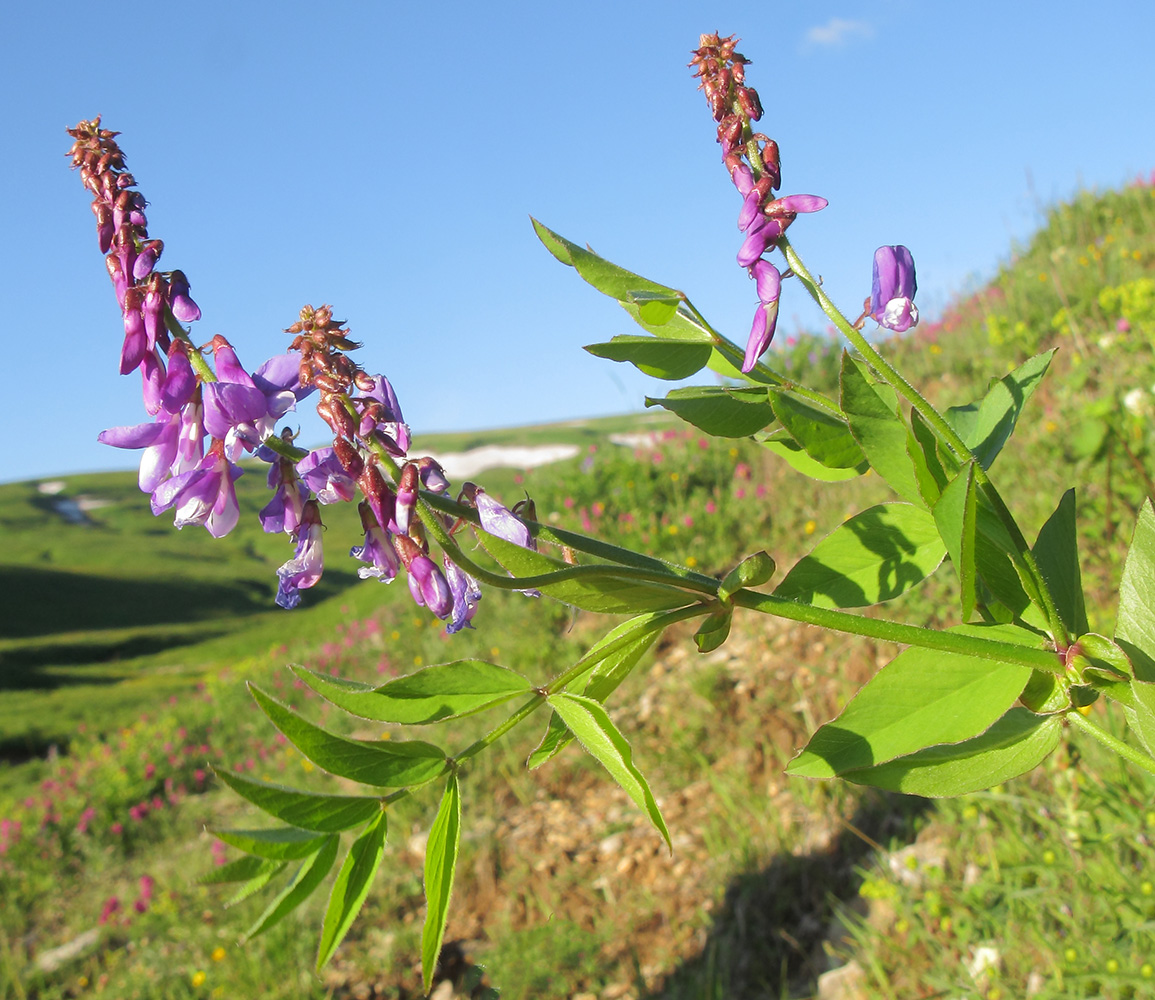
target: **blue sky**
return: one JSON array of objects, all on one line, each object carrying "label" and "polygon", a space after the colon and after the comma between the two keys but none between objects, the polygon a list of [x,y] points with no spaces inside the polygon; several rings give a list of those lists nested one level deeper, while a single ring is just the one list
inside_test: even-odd
[{"label": "blue sky", "polygon": [[[518,3],[201,3],[120,7],[68,1],[9,10],[2,77],[8,152],[0,172],[11,201],[0,263],[10,314],[6,364],[0,370],[0,424],[6,432],[1,481],[136,465],[136,455],[99,446],[95,436],[103,427],[144,422],[137,378],[117,375],[122,324],[99,252],[86,194],[64,159],[67,126],[98,113],[115,128],[149,207],[150,234],[165,240],[164,266],[184,269],[204,314],[194,336],[227,335],[250,370],[288,344],[283,332],[305,302],[331,302],[365,346],[359,360],[391,378],[415,432],[483,428],[629,411],[667,388],[631,369],[587,356],[580,347],[630,330],[627,317],[539,247],[528,216],[651,278],[686,290],[715,325],[743,343],[756,300],[752,283],[735,263],[739,199],[721,167],[709,112],[685,65],[702,29],[738,33],[766,113],[761,125],[782,147],[783,193],[820,193],[831,207],[794,224],[791,239],[848,312],[869,293],[871,255],[879,244],[904,243],[915,253],[924,317],[985,278],[1036,225],[1043,207],[1084,187],[1115,187],[1155,168],[1150,38],[1155,37],[1155,6],[1145,3],[1013,3],[944,4],[909,0],[807,4],[654,2]],[[823,324],[795,284],[785,284],[779,334]],[[316,418],[302,420],[307,439],[322,439]]]}]

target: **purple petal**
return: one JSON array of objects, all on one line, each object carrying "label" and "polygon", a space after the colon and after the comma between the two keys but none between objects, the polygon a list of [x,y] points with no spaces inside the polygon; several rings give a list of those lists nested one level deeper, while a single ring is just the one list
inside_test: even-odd
[{"label": "purple petal", "polygon": [[488,533],[527,549],[536,549],[535,544],[527,526],[510,511],[479,488],[475,500],[482,528]]},{"label": "purple petal", "polygon": [[754,263],[750,269],[751,276],[755,279],[758,298],[763,305],[777,301],[780,295],[781,285],[780,273],[776,267],[767,261],[760,259]]},{"label": "purple petal", "polygon": [[788,214],[811,213],[819,211],[827,207],[829,201],[819,196],[800,194],[779,198],[772,202],[770,208],[773,214]]},{"label": "purple petal", "polygon": [[161,394],[161,402],[165,409],[172,413],[177,413],[189,401],[196,386],[196,378],[187,355],[180,351],[173,351],[169,356],[169,368]]},{"label": "purple petal", "polygon": [[204,420],[205,426],[211,436],[223,440],[233,427],[253,421],[266,414],[266,402],[264,394],[254,387],[232,382],[215,382],[203,384]]},{"label": "purple petal", "polygon": [[760,304],[756,311],[746,349],[741,372],[746,373],[753,369],[758,360],[768,347],[772,339],[775,330],[778,310],[778,303],[776,301],[768,305]]}]

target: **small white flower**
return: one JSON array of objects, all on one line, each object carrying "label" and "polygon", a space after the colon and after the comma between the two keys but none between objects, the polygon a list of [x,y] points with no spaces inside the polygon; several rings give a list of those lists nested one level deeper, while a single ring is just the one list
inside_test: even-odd
[{"label": "small white flower", "polygon": [[974,949],[971,960],[966,967],[972,979],[977,980],[989,971],[997,969],[1001,961],[1001,954],[996,948],[990,945],[983,945]]},{"label": "small white flower", "polygon": [[1135,416],[1143,416],[1147,414],[1150,408],[1149,394],[1141,388],[1134,388],[1124,395],[1123,400],[1123,407],[1129,412]]}]

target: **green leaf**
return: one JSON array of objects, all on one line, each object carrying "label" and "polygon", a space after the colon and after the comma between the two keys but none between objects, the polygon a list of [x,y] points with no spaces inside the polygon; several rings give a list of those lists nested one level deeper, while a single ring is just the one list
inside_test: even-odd
[{"label": "green leaf", "polygon": [[[787,773],[805,777],[828,778],[875,766],[938,744],[963,742],[983,733],[1013,705],[1031,676],[1030,667],[914,646],[902,652],[863,687],[836,720],[821,727],[800,754],[788,766]],[[1014,626],[961,626],[949,631],[1043,648],[1043,638]]]},{"label": "green leaf", "polygon": [[368,797],[327,795],[301,791],[276,784],[257,780],[224,770],[216,770],[217,776],[241,796],[264,811],[293,826],[307,830],[332,833],[351,828],[371,818],[381,808],[380,799]]},{"label": "green leaf", "polygon": [[[977,500],[976,517],[976,567],[983,584],[992,596],[1005,607],[1008,615],[1027,621],[1046,628],[1046,618],[1040,613],[1035,613],[1031,598],[1024,588],[1023,578],[1007,553],[1016,547],[980,485],[976,491]],[[983,594],[983,603],[992,610],[992,601]]]},{"label": "green leaf", "polygon": [[283,871],[287,866],[287,862],[266,860],[265,864],[256,875],[240,886],[230,898],[224,902],[224,907],[228,909],[246,900],[266,887],[269,882]]},{"label": "green leaf", "polygon": [[934,520],[960,579],[962,617],[965,622],[971,618],[976,602],[976,530],[977,504],[973,460],[945,487],[933,508]]},{"label": "green leaf", "polygon": [[326,676],[302,667],[293,669],[299,677],[327,700],[354,715],[379,722],[409,724],[429,724],[469,715],[532,691],[533,687],[527,679],[505,667],[480,660],[466,659],[431,666],[376,687],[352,681]]},{"label": "green leaf", "polygon": [[722,386],[686,387],[673,390],[663,399],[647,397],[644,404],[648,407],[658,405],[675,413],[684,420],[713,436],[731,438],[747,437],[771,424],[775,419],[766,389],[757,387],[735,389]]},{"label": "green leaf", "polygon": [[769,389],[769,395],[774,415],[810,457],[826,467],[837,469],[854,469],[867,459],[846,422],[829,411],[814,405],[802,397],[787,390]]},{"label": "green leaf", "polygon": [[267,829],[210,829],[210,833],[218,839],[249,854],[276,861],[298,860],[312,854],[322,846],[326,837],[315,832],[294,827]]},{"label": "green leaf", "polygon": [[[575,268],[581,277],[600,291],[617,300],[623,308],[642,328],[659,337],[686,341],[713,342],[714,336],[693,313],[683,293],[639,276],[606,260],[587,248],[582,247],[553,232],[534,219],[535,231],[544,244],[559,261]],[[716,369],[717,352],[711,352],[709,365]],[[670,305],[676,306],[671,313]]]},{"label": "green leaf", "polygon": [[643,372],[659,379],[676,380],[690,377],[708,364],[711,354],[712,346],[699,342],[664,339],[640,335],[621,335],[613,338],[610,342],[587,345],[584,349],[594,356],[620,362],[630,362]]},{"label": "green leaf", "polygon": [[1056,748],[1062,731],[1060,717],[1036,715],[1019,706],[1011,709],[982,734],[959,743],[934,746],[875,767],[846,773],[843,777],[852,782],[910,794],[932,797],[958,796],[994,786],[1033,769]]},{"label": "green leaf", "polygon": [[921,506],[926,504],[918,485],[911,457],[907,450],[907,425],[899,416],[897,396],[889,386],[873,382],[859,363],[844,351],[842,357],[840,405],[848,420],[851,432],[860,445],[872,468],[904,499]]},{"label": "green leaf", "polygon": [[387,814],[382,812],[368,824],[352,845],[338,873],[331,891],[320,940],[316,967],[318,971],[326,965],[346,935],[364,902],[383,856],[387,827]]},{"label": "green leaf", "polygon": [[889,600],[907,591],[935,570],[946,552],[933,517],[920,507],[901,503],[886,503],[862,511],[838,527],[795,565],[774,591],[776,596],[829,608],[860,607]]},{"label": "green leaf", "polygon": [[1023,408],[1045,374],[1054,353],[1053,349],[1030,359],[1013,372],[993,382],[981,403],[949,408],[944,415],[977,458],[984,469],[988,469],[1011,435]]},{"label": "green leaf", "polygon": [[845,481],[856,478],[866,472],[870,465],[865,460],[857,467],[850,469],[831,469],[812,459],[783,427],[761,441],[764,447],[781,457],[798,472],[816,480],[830,482]]},{"label": "green leaf", "polygon": [[246,855],[219,867],[215,868],[197,879],[198,884],[208,885],[247,881],[267,873],[275,873],[283,866],[279,862],[253,855]]},{"label": "green leaf", "polygon": [[1124,711],[1128,724],[1135,732],[1148,754],[1155,756],[1155,684],[1144,682],[1134,679],[1131,683],[1132,696],[1130,705],[1125,706]]},{"label": "green leaf", "polygon": [[1076,530],[1075,492],[1072,488],[1064,494],[1057,508],[1041,529],[1032,551],[1041,573],[1049,588],[1062,621],[1072,635],[1081,635],[1089,631],[1081,579]]},{"label": "green leaf", "polygon": [[665,326],[673,319],[685,296],[678,291],[672,294],[650,291],[635,291],[626,292],[626,299],[637,306],[640,318],[648,326]]},{"label": "green leaf", "polygon": [[461,814],[460,796],[457,776],[451,773],[436,817],[430,831],[425,854],[424,881],[427,911],[422,933],[422,966],[425,992],[429,993],[445,932],[460,840]]},{"label": "green leaf", "polygon": [[444,751],[431,744],[419,741],[367,741],[347,739],[331,733],[309,722],[280,702],[250,683],[250,690],[257,703],[280,731],[309,759],[331,774],[378,787],[400,787],[420,784],[442,773],[446,757]]},{"label": "green leaf", "polygon": [[633,763],[630,744],[614,725],[604,707],[594,699],[565,692],[549,696],[549,701],[554,710],[587,751],[603,766],[639,807],[645,811],[672,851],[669,833],[656,802],[643,776]]},{"label": "green leaf", "polygon": [[640,297],[640,293],[649,293],[659,300],[680,300],[683,296],[676,290],[641,277],[602,258],[592,251],[578,245],[553,232],[536,220],[532,220],[535,231],[543,243],[560,262],[574,266],[583,279],[603,293],[623,303],[635,304]]},{"label": "green leaf", "polygon": [[909,413],[911,425],[907,442],[907,450],[911,459],[920,493],[928,506],[932,508],[948,483],[957,475],[960,465],[948,449],[944,448],[934,432],[917,411],[913,410]]},{"label": "green leaf", "polygon": [[339,845],[339,836],[332,834],[319,851],[304,861],[290,883],[269,905],[257,920],[242,937],[242,941],[252,939],[278,923],[295,909],[317,889],[330,870],[336,857]]},{"label": "green leaf", "polygon": [[1129,655],[1136,676],[1140,681],[1155,682],[1155,511],[1151,500],[1147,498],[1140,511],[1120,584],[1115,640]]},{"label": "green leaf", "polygon": [[699,653],[708,653],[718,648],[725,642],[729,635],[733,613],[733,609],[728,606],[723,606],[705,618],[702,624],[693,636],[694,641]]},{"label": "green leaf", "polygon": [[[634,613],[645,610],[666,610],[691,604],[695,598],[676,587],[609,576],[597,578],[587,576],[572,578],[555,583],[538,586],[542,593],[584,610],[605,613]],[[478,536],[485,549],[514,577],[534,576],[569,568],[569,564],[544,554],[527,549],[494,535],[479,531]],[[610,573],[616,568],[613,564],[585,563],[589,566],[602,566]]]},{"label": "green leaf", "polygon": [[[651,613],[636,617],[613,628],[589,650],[583,659],[589,661],[590,672],[573,678],[566,690],[577,691],[580,685],[585,684],[584,694],[602,703],[620,685],[665,628],[668,616],[663,613]],[[527,761],[527,768],[535,769],[551,759],[573,740],[573,736],[555,712],[551,712],[545,735],[537,748],[532,752]],[[600,651],[628,635],[628,642],[609,653],[602,655]]]}]

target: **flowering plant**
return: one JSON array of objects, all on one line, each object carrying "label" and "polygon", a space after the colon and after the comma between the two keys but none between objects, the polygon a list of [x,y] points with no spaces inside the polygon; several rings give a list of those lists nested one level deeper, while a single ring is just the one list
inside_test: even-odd
[{"label": "flowering plant", "polygon": [[[862,335],[867,319],[898,333],[917,325],[915,263],[907,247],[883,246],[875,254],[871,296],[853,322],[837,308],[786,237],[798,215],[823,210],[826,199],[808,194],[777,196],[782,174],[778,144],[754,128],[763,111],[734,38],[704,35],[692,61],[716,123],[723,164],[740,196],[738,262],[754,280],[758,303],[744,347],[715,330],[683,292],[633,274],[534,221],[536,234],[553,256],[621,305],[644,331],[586,348],[664,380],[684,380],[709,367],[723,382],[676,389],[646,404],[664,407],[709,436],[755,439],[794,468],[820,481],[846,480],[874,470],[896,497],[851,516],[781,576],[765,551],[748,555],[721,579],[537,521],[532,500],[507,508],[473,482],[454,490],[433,458],[416,457],[394,388],[350,358],[357,345],[329,306],[301,309],[288,351],[250,371],[222,336],[199,347],[188,326],[201,317],[183,272],[157,270],[165,246],[147,232],[146,206],[114,137],[96,118],[72,129],[72,159],[93,198],[99,241],[125,320],[120,372],[140,371],[150,423],[104,431],[102,441],[143,451],[139,480],[156,514],[173,509],[176,526],[201,525],[218,537],[240,517],[234,487],[245,453],[267,461],[272,498],[259,515],[265,531],[289,535],[295,548],[278,573],[277,604],[292,609],[323,574],[321,506],[358,498],[364,539],[350,550],[362,578],[390,582],[403,573],[412,598],[455,632],[473,626],[485,585],[561,601],[585,611],[629,616],[541,687],[501,664],[462,658],[373,686],[294,668],[301,682],[347,713],[401,726],[440,724],[517,701],[517,708],[480,738],[453,752],[432,741],[356,741],[325,730],[255,685],[251,696],[279,731],[319,768],[374,789],[358,796],[305,792],[221,769],[224,783],[283,824],[271,829],[214,831],[245,856],[217,870],[211,881],[242,881],[253,892],[295,863],[295,872],[248,932],[254,936],[281,920],[319,887],[339,858],[342,831],[357,831],[334,880],[320,938],[318,966],[327,962],[351,927],[382,858],[391,804],[433,782],[444,788],[425,854],[426,919],[421,948],[427,990],[443,940],[461,834],[461,766],[544,707],[549,712],[543,737],[527,764],[540,767],[575,740],[609,772],[670,844],[659,806],[605,704],[668,625],[696,620],[695,644],[704,653],[725,643],[735,613],[766,614],[906,645],[794,759],[787,772],[931,796],[957,795],[988,787],[1035,768],[1057,745],[1064,726],[1075,726],[1137,766],[1155,772],[1155,513],[1149,501],[1141,510],[1121,583],[1114,638],[1091,631],[1081,587],[1073,489],[1064,494],[1031,545],[988,474],[1049,366],[1053,351],[1029,359],[970,404],[939,411]],[[853,350],[843,351],[836,398],[805,386],[765,362],[783,293],[792,277],[817,302]],[[848,611],[888,601],[920,585],[946,559],[959,581],[958,624],[940,630]],[[280,419],[314,392],[333,443],[311,451],[299,447]],[[1121,703],[1137,745],[1121,742],[1083,711],[1101,696]]]}]

